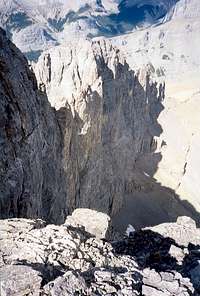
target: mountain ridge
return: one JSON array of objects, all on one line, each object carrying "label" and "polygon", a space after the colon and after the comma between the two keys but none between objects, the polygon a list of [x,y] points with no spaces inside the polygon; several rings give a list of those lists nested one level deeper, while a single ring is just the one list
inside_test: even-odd
[{"label": "mountain ridge", "polygon": [[153,0],[139,1],[116,1],[112,0],[96,1],[74,1],[76,2],[54,1],[25,1],[10,0],[8,1],[1,0],[0,5],[1,26],[5,29],[14,42],[27,56],[30,59],[36,60],[42,51],[56,45],[61,44],[66,40],[79,38],[84,36],[90,38],[98,36],[112,36],[122,34],[128,31],[132,31],[135,27],[155,23],[168,12],[169,9],[175,4],[176,0],[165,1],[161,0],[158,3]]}]

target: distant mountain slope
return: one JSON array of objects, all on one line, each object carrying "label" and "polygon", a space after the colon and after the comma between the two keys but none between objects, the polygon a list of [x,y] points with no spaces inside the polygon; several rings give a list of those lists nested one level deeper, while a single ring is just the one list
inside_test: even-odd
[{"label": "distant mountain slope", "polygon": [[166,18],[167,20],[174,19],[178,19],[182,18],[189,19],[199,18],[200,16],[200,4],[199,0],[181,0],[167,13]]},{"label": "distant mountain slope", "polygon": [[138,26],[145,26],[149,24],[153,24],[157,22],[166,15],[171,7],[175,4],[177,0],[170,0],[166,1],[162,0],[157,1],[153,0],[90,0],[73,1],[55,0],[29,0],[0,0],[0,25],[9,33],[12,40],[30,59],[36,59],[42,51],[48,48],[62,43],[67,40],[79,38],[81,36],[86,36],[89,38],[97,36],[113,36],[125,33],[132,30]]}]

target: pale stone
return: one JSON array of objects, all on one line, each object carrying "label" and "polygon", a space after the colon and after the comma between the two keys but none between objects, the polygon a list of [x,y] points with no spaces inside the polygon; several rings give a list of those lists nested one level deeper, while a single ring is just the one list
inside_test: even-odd
[{"label": "pale stone", "polygon": [[105,238],[108,230],[109,229],[110,217],[106,214],[100,212],[94,211],[96,210],[85,209],[81,208],[83,209],[76,209],[72,214],[72,216],[68,217],[66,221],[65,220],[66,225],[68,222],[73,223],[74,221],[75,225],[77,225],[84,226],[85,230],[96,237],[102,239],[100,238]]}]

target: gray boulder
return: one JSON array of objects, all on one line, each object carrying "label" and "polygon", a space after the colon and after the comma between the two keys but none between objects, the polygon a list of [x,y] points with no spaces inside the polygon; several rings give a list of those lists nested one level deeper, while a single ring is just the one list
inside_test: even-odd
[{"label": "gray boulder", "polygon": [[111,233],[111,229],[109,229],[110,223],[110,217],[106,214],[89,209],[85,209],[81,208],[83,209],[77,209],[73,212],[71,216],[68,216],[65,222],[65,224],[73,224],[77,227],[79,226],[83,226],[87,232],[88,232],[96,237],[100,239],[105,238],[108,236],[108,232],[110,231]]}]

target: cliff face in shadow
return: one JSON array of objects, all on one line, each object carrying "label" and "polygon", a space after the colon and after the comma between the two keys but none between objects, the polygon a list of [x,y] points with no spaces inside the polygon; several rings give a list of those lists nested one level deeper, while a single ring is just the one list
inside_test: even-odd
[{"label": "cliff face in shadow", "polygon": [[[199,215],[189,203],[180,201],[179,197],[171,190],[157,183],[153,178],[162,157],[161,153],[156,153],[156,138],[162,133],[162,129],[158,122],[158,117],[163,108],[162,102],[164,98],[165,86],[154,83],[150,80],[145,69],[136,74],[129,67],[121,53],[108,42],[104,41],[98,41],[93,43],[83,42],[53,49],[41,56],[35,70],[38,81],[45,85],[48,97],[52,105],[56,107],[58,113],[66,109],[65,104],[71,109],[74,120],[73,140],[69,143],[67,135],[64,140],[64,147],[70,147],[63,152],[64,163],[70,165],[64,169],[69,178],[70,187],[67,196],[68,207],[70,211],[76,207],[87,207],[105,212],[112,215],[114,224],[117,229],[122,231],[128,222],[137,227],[152,225],[166,221],[173,221],[180,215],[194,216],[197,221]],[[62,116],[62,130],[65,135],[65,116]]]},{"label": "cliff face in shadow", "polygon": [[90,94],[90,100],[86,95],[85,100],[89,101],[84,112],[90,119],[90,126],[85,135],[80,136],[81,150],[79,153],[79,163],[83,164],[80,170],[80,191],[77,199],[79,207],[88,207],[108,213],[112,215],[116,213],[122,205],[127,183],[134,178],[135,164],[138,155],[152,150],[153,138],[153,131],[158,132],[160,128],[155,121],[157,110],[152,113],[152,108],[156,107],[161,110],[161,105],[162,93],[158,92],[156,84],[150,85],[149,79],[145,77],[144,87],[139,81],[138,77],[133,71],[129,69],[127,64],[116,63],[115,68],[112,72],[102,56],[98,56],[97,61],[98,75],[102,79],[101,90],[101,96],[98,95],[99,91],[95,91]]},{"label": "cliff face in shadow", "polygon": [[62,138],[62,134],[54,111],[48,102],[46,95],[42,93],[38,90],[35,76],[29,68],[26,60],[20,52],[6,37],[2,29],[0,32],[0,90],[1,94],[0,99],[0,218],[17,217],[28,217],[33,218],[40,217],[57,223],[63,221],[66,214],[63,208],[66,198],[66,189],[65,174],[62,167],[62,151],[63,147]]},{"label": "cliff face in shadow", "polygon": [[[162,157],[160,153],[149,153],[149,154],[141,156],[137,159],[134,179],[126,185],[127,190],[124,196],[124,203],[122,208],[113,219],[113,223],[119,232],[125,231],[127,224],[132,224],[137,229],[151,225],[152,226],[166,222],[175,222],[178,216],[188,216],[193,218],[199,226],[199,220],[200,216],[198,212],[189,201],[183,200],[170,188],[161,185],[153,176],[156,171],[158,163]],[[152,162],[154,163],[155,167],[153,166]]]},{"label": "cliff face in shadow", "polygon": [[[132,223],[139,227],[164,221],[170,221],[183,214],[199,216],[189,209],[188,205],[181,205],[177,196],[167,189],[156,183],[153,177],[162,156],[155,153],[156,145],[155,136],[159,136],[162,130],[157,120],[159,115],[163,108],[162,103],[164,96],[164,85],[158,85],[150,80],[145,70],[135,74],[129,67],[121,53],[108,42],[100,41],[92,43],[86,42],[70,47],[58,47],[43,55],[35,69],[40,87],[38,91],[34,74],[28,68],[27,62],[18,50],[6,38],[1,31],[1,70],[0,89],[2,94],[1,99],[1,129],[0,214],[1,218],[12,217],[40,217],[49,222],[62,223],[66,217],[75,207],[83,207],[95,209],[109,214],[115,218],[114,223],[119,230],[128,223]],[[56,107],[56,112],[48,103],[46,93],[52,105]]]},{"label": "cliff face in shadow", "polygon": [[76,207],[87,207],[105,212],[113,216],[117,213],[122,206],[128,184],[135,180],[138,156],[155,151],[155,144],[153,138],[161,133],[161,128],[156,120],[162,109],[162,101],[164,97],[164,86],[151,82],[146,72],[135,73],[129,67],[121,53],[108,42],[104,41],[91,43],[87,42],[74,46],[58,47],[43,55],[35,69],[39,83],[45,85],[48,97],[52,105],[56,107],[59,119],[66,108],[71,108],[74,120],[74,130],[72,140],[69,144],[68,131],[65,138],[65,130],[68,130],[68,124],[65,115],[61,116],[61,124],[64,137],[64,144],[63,161],[69,185],[67,195],[68,208],[71,210]]}]

